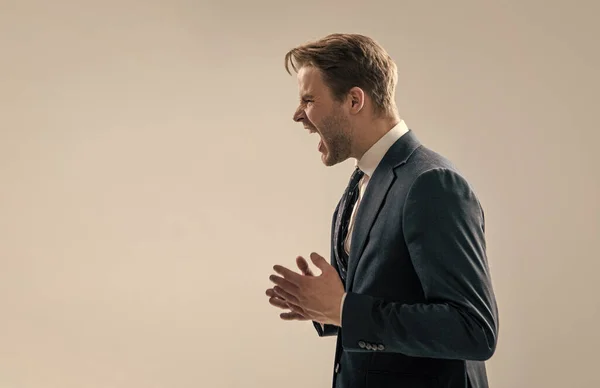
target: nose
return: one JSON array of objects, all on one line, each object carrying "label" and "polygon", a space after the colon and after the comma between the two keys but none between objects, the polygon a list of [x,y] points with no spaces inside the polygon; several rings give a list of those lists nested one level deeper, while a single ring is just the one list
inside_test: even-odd
[{"label": "nose", "polygon": [[304,111],[300,105],[295,112],[293,116],[293,120],[296,122],[302,122],[305,118]]}]

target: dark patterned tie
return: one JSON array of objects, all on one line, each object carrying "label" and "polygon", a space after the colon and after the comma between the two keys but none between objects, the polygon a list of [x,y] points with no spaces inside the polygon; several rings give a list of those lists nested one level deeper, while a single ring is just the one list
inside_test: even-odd
[{"label": "dark patterned tie", "polygon": [[344,248],[344,242],[348,233],[349,223],[353,208],[357,201],[359,194],[359,190],[358,183],[364,174],[357,166],[351,177],[350,181],[342,198],[335,222],[333,241],[334,254],[342,281],[345,283],[348,263],[348,255]]}]

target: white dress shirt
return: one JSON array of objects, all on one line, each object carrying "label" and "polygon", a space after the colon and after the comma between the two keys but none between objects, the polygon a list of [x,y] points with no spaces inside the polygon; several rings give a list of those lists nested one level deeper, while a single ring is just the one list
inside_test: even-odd
[{"label": "white dress shirt", "polygon": [[[401,137],[408,132],[408,128],[403,120],[402,120],[383,136],[357,161],[356,165],[364,174],[363,178],[359,181],[359,197],[354,207],[350,218],[347,236],[344,245],[346,253],[350,253],[352,235],[356,213],[364,194],[370,179],[379,164],[392,145]],[[341,300],[340,321],[341,322],[342,311],[346,294],[345,292]]]}]

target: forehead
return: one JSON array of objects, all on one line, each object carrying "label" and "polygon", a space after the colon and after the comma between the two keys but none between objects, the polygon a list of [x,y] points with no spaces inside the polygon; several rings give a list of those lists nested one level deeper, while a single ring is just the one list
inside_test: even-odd
[{"label": "forehead", "polygon": [[300,94],[312,94],[322,92],[326,87],[323,81],[322,75],[319,69],[311,66],[305,66],[300,68],[297,75],[298,82],[298,86]]}]

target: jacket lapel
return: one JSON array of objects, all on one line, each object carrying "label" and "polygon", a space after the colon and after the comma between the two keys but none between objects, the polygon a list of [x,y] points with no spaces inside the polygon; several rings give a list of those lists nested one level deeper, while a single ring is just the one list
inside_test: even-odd
[{"label": "jacket lapel", "polygon": [[355,272],[365,247],[367,239],[374,222],[378,215],[385,198],[390,188],[396,177],[395,172],[395,168],[404,164],[410,155],[417,149],[420,144],[411,130],[405,134],[393,144],[379,164],[368,184],[362,200],[357,212],[356,217],[354,230],[351,242],[351,251],[348,260],[348,266],[346,286],[346,291],[350,291],[353,283]]}]

